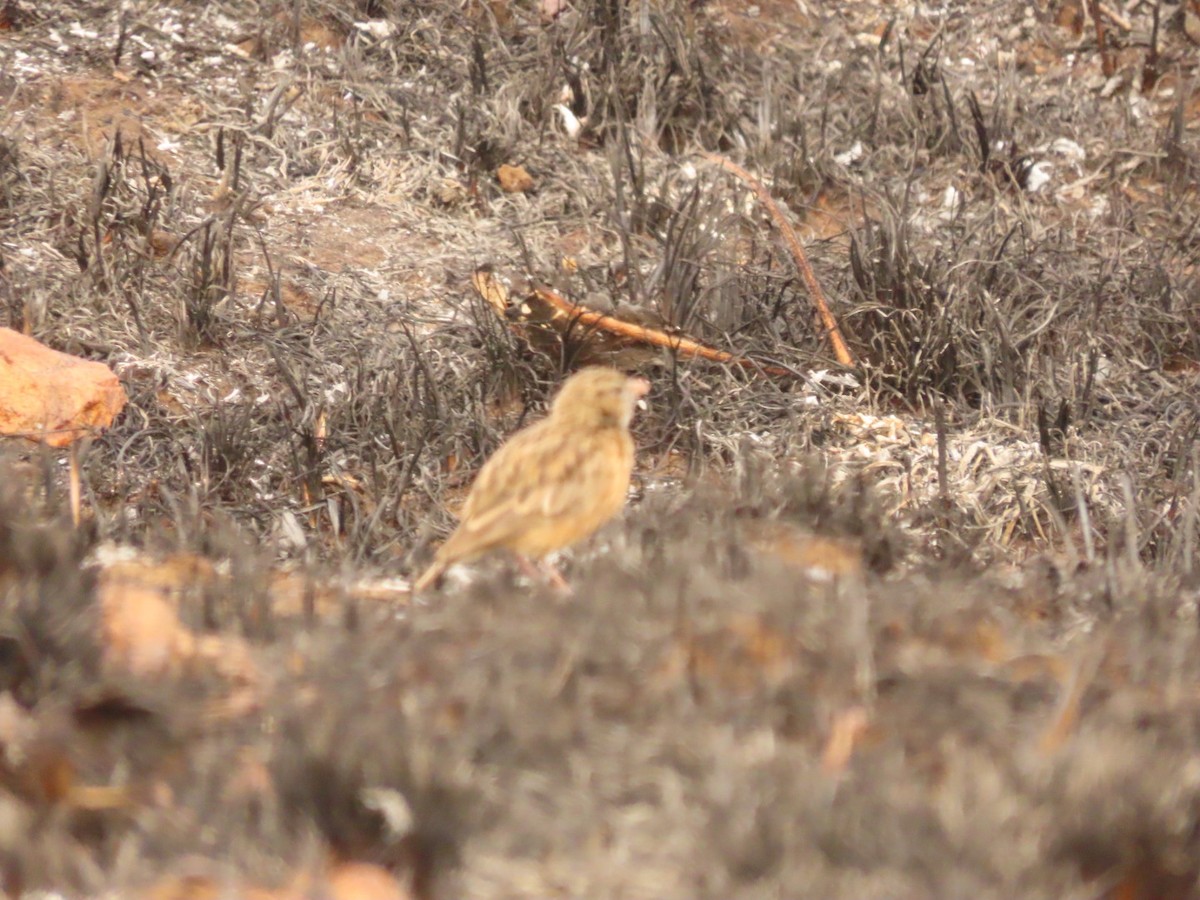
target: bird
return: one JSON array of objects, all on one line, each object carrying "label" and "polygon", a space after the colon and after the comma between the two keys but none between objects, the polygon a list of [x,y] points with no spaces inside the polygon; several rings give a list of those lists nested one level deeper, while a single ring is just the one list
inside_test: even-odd
[{"label": "bird", "polygon": [[[456,528],[438,550],[432,562],[412,585],[416,594],[437,583],[449,567],[500,548],[513,552],[526,572],[532,568],[528,559],[542,557],[588,537],[616,515],[624,506],[634,464],[635,448],[629,427],[638,403],[649,391],[649,382],[606,367],[592,366],[580,369],[562,384],[546,417],[512,435],[482,466],[469,492]],[[551,576],[560,588],[569,589],[557,573]]]}]

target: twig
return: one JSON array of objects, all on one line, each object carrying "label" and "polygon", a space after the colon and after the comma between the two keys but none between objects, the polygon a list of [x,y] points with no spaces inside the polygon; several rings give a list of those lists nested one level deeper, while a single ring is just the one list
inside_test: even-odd
[{"label": "twig", "polygon": [[942,399],[938,398],[935,404],[935,417],[937,440],[937,477],[939,498],[944,505],[949,506],[950,498],[948,480],[948,461],[946,421],[945,408]]},{"label": "twig", "polygon": [[869,729],[869,719],[866,709],[861,706],[852,706],[836,714],[822,754],[822,770],[828,775],[840,775],[844,773],[851,759],[855,748]]},{"label": "twig", "polygon": [[1091,565],[1095,560],[1095,544],[1090,521],[1090,516],[1080,474],[1079,466],[1076,464],[1071,467],[1070,472],[1075,493],[1077,511],[1083,535],[1086,562]]},{"label": "twig", "polygon": [[79,528],[81,520],[81,479],[79,458],[78,443],[71,443],[69,453],[69,500],[73,527]]},{"label": "twig", "polygon": [[1128,32],[1132,31],[1133,26],[1131,21],[1118,10],[1105,3],[1101,2],[1097,4],[1097,9],[1105,15],[1115,24],[1124,31]]},{"label": "twig", "polygon": [[1108,50],[1106,32],[1101,13],[1101,4],[1096,0],[1088,0],[1087,6],[1093,21],[1099,53],[1101,58],[1102,72],[1106,77],[1110,77],[1116,72],[1116,64]]},{"label": "twig", "polygon": [[782,233],[799,273],[804,281],[828,336],[834,353],[839,363],[852,368],[857,366],[856,360],[844,340],[841,332],[794,229],[764,186],[746,170],[727,158],[716,154],[702,153],[703,158],[720,166],[745,182],[766,207],[773,221]]},{"label": "twig", "polygon": [[1155,0],[1152,11],[1152,24],[1149,42],[1149,46],[1143,67],[1142,84],[1143,93],[1149,92],[1157,83],[1160,76],[1159,39],[1161,12],[1161,0]]}]

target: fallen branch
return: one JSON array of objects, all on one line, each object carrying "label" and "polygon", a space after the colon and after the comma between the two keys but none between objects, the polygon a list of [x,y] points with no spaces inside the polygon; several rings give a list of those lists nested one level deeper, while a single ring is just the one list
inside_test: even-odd
[{"label": "fallen branch", "polygon": [[845,341],[793,227],[764,186],[747,171],[726,157],[710,153],[700,153],[703,158],[720,166],[745,182],[766,207],[771,218],[782,234],[799,273],[804,281],[828,336],[835,356],[840,364],[853,368],[858,364]]},{"label": "fallen branch", "polygon": [[549,288],[540,287],[533,289],[537,298],[571,321],[608,332],[635,342],[671,349],[686,358],[696,358],[758,370],[773,376],[795,377],[797,373],[787,368],[762,363],[702,344],[684,337],[669,334],[661,330],[632,323],[576,304]]},{"label": "fallen branch", "polygon": [[[797,372],[785,367],[762,363],[702,344],[690,339],[612,316],[572,302],[555,291],[545,287],[534,287],[534,298],[548,310],[549,315],[540,324],[551,326],[561,336],[579,325],[601,332],[624,343],[646,345],[671,349],[686,358],[695,358],[757,370],[772,376],[799,377]],[[514,311],[520,313],[518,319],[523,322],[539,315],[529,308],[529,302],[514,308],[507,288],[495,275],[490,266],[483,266],[473,273],[471,283],[478,295],[502,317],[512,319]]]}]

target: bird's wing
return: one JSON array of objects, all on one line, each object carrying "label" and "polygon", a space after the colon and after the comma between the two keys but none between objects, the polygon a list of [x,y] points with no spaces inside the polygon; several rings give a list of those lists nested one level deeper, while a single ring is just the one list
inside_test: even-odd
[{"label": "bird's wing", "polygon": [[538,486],[543,482],[544,470],[562,446],[543,420],[515,434],[488,459],[478,473],[459,516],[464,523],[486,513],[497,506],[516,499],[527,490]]},{"label": "bird's wing", "polygon": [[477,477],[462,511],[459,526],[438,552],[442,559],[455,559],[501,545],[530,526],[531,521],[544,521],[566,514],[579,500],[576,476],[587,466],[588,450],[575,442],[561,439],[539,423],[514,436],[487,461]]}]

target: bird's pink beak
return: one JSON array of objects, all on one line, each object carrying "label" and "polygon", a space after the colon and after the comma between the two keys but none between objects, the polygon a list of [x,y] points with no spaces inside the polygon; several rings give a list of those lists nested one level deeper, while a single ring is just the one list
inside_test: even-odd
[{"label": "bird's pink beak", "polygon": [[645,378],[637,377],[630,377],[627,382],[626,389],[631,408],[630,413],[635,409],[644,411],[649,407],[644,397],[650,391],[650,383]]}]

